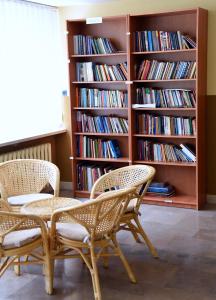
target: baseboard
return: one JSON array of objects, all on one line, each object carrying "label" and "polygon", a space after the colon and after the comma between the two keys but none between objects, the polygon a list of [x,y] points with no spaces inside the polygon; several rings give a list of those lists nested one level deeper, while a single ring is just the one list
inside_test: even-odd
[{"label": "baseboard", "polygon": [[61,181],[60,183],[60,187],[62,190],[66,190],[71,191],[73,190],[73,186],[72,182],[67,182]]},{"label": "baseboard", "polygon": [[207,195],[207,203],[216,204],[216,195]]}]

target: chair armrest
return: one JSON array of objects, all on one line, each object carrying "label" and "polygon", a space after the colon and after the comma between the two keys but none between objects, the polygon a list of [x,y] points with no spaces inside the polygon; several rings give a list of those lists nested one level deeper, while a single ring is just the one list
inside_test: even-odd
[{"label": "chair armrest", "polygon": [[0,211],[4,211],[11,212],[12,210],[12,209],[8,202],[2,198],[0,200]]}]

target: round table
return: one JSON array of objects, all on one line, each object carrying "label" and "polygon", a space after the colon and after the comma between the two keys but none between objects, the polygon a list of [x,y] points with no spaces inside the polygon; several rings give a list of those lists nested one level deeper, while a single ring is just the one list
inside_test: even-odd
[{"label": "round table", "polygon": [[30,214],[39,216],[46,221],[50,219],[52,215],[56,210],[66,208],[71,208],[78,205],[82,203],[82,202],[76,199],[71,198],[59,197],[52,197],[52,198],[40,200],[33,201],[26,204],[21,208],[20,212],[24,214]]}]

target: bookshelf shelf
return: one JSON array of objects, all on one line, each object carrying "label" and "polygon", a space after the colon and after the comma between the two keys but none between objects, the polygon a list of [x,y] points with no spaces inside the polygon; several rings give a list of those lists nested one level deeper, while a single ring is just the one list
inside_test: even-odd
[{"label": "bookshelf shelf", "polygon": [[76,84],[86,84],[84,85],[89,84],[124,84],[122,83],[126,84],[126,81],[119,81],[115,80],[117,81],[74,81],[71,83]]},{"label": "bookshelf shelf", "polygon": [[122,111],[127,111],[128,109],[127,107],[123,108],[125,107],[75,107],[72,109],[77,110],[104,110],[108,111],[106,110],[117,111],[115,110]]},{"label": "bookshelf shelf", "polygon": [[[67,20],[68,48],[70,87],[72,141],[71,146],[71,155],[75,158],[71,160],[72,168],[72,179],[74,186],[74,196],[89,197],[89,186],[80,191],[79,172],[83,165],[90,172],[92,168],[101,168],[106,167],[115,168],[135,164],[142,164],[153,165],[156,170],[155,181],[168,183],[174,186],[177,194],[167,199],[148,195],[143,199],[144,203],[201,209],[205,201],[205,182],[206,178],[205,171],[205,151],[203,145],[205,145],[206,75],[207,37],[208,12],[200,7],[195,9],[161,12],[150,14],[129,15],[112,17],[103,17],[103,23],[87,25],[85,20]],[[150,135],[138,133],[144,131],[137,128],[137,119],[140,114],[155,114],[159,116],[166,116],[174,119],[178,118],[191,120],[196,135]],[[165,162],[140,160],[139,157],[146,157],[139,152],[141,143],[146,141],[146,145],[153,144],[155,138],[162,146],[165,142],[168,146],[166,150],[173,145],[178,145],[182,143],[190,149],[194,149],[196,154],[196,162]],[[88,111],[90,117],[100,116],[126,118],[128,123],[128,134],[78,132],[76,121],[78,115],[86,114],[88,118]],[[77,157],[82,152],[77,151],[77,144],[83,140],[94,140],[94,136],[98,140],[113,141],[118,142],[122,157],[117,159],[91,158]],[[79,55],[74,45],[74,35],[90,36],[110,39],[118,52],[106,54]],[[158,108],[138,107],[134,108],[133,104],[142,103],[143,100],[137,97],[143,89],[176,90],[176,98],[171,100],[168,105],[173,107],[162,107]],[[98,102],[90,101],[91,89],[99,91],[110,91],[117,90],[123,92],[127,107],[80,107],[85,103],[89,105],[104,105],[102,101]],[[95,63],[101,72],[110,72],[102,65],[105,64],[113,69],[114,65],[127,63],[127,74],[124,68],[124,76],[98,76],[90,77],[80,76],[76,69],[77,65],[86,66],[86,74],[89,66],[96,66],[90,62]],[[177,31],[179,46],[171,46],[177,50],[137,51],[148,49],[171,49],[170,44],[166,47],[156,44],[154,31],[168,32],[173,44],[177,45],[174,36]],[[136,42],[136,37],[143,38],[143,35],[137,35],[141,31],[148,31],[152,37],[152,43],[151,47]],[[149,77],[143,72],[139,73],[139,69],[142,64],[143,60],[148,60],[148,68],[155,67]],[[85,78],[96,78],[103,79],[118,78],[127,78],[127,80],[101,81],[78,81]],[[192,43],[188,45],[180,45],[179,38],[184,34],[184,42],[191,38]],[[145,80],[138,80],[138,78],[177,78],[183,79]],[[187,65],[187,72],[183,70],[185,61]],[[169,74],[172,67],[176,70],[173,74]],[[81,88],[83,93],[89,96],[81,96]],[[184,121],[185,127],[190,121]],[[178,103],[175,108],[172,103]],[[182,102],[177,98],[181,96]],[[179,90],[185,90],[184,94]],[[174,92],[170,92],[173,98]],[[139,49],[138,45],[142,45]]]},{"label": "bookshelf shelf", "polygon": [[180,139],[196,139],[196,136],[184,135],[153,135],[138,133],[140,134],[135,134],[132,136],[139,137],[154,138],[164,138],[177,139],[175,138]]},{"label": "bookshelf shelf", "polygon": [[196,163],[182,162],[169,162],[153,161],[149,161],[139,160],[135,160],[134,163],[141,164],[159,165],[167,166],[171,166],[186,167],[196,167],[197,165]]},{"label": "bookshelf shelf", "polygon": [[133,55],[142,55],[157,54],[169,54],[176,53],[174,54],[189,53],[196,53],[197,49],[195,48],[191,49],[187,49],[173,50],[155,51],[151,51],[137,52],[132,52]]},{"label": "bookshelf shelf", "polygon": [[88,54],[84,55],[72,55],[69,57],[74,58],[85,58],[88,57],[86,58],[90,57],[88,58],[99,57],[111,57],[115,56],[113,57],[117,56],[115,57],[121,56],[125,56],[128,54],[125,52],[115,52],[117,53],[101,54],[96,54],[86,55]]},{"label": "bookshelf shelf", "polygon": [[128,134],[112,133],[97,133],[81,132],[74,132],[74,135],[83,135],[88,136],[86,135],[91,136],[99,136],[116,137],[120,136],[118,137],[128,137]]},{"label": "bookshelf shelf", "polygon": [[111,158],[96,158],[80,157],[76,157],[76,160],[87,161],[95,161],[110,162],[118,162],[123,163],[121,162],[126,163],[124,162],[128,163],[129,161],[129,159],[127,158],[115,158],[117,159]]}]

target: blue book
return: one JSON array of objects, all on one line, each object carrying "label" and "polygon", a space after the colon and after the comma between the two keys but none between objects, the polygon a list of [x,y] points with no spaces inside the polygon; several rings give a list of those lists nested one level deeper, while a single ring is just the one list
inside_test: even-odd
[{"label": "blue book", "polygon": [[148,31],[148,37],[149,51],[153,51],[153,46],[152,33],[151,31]]}]

